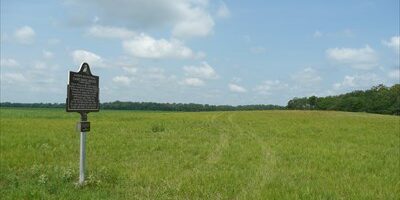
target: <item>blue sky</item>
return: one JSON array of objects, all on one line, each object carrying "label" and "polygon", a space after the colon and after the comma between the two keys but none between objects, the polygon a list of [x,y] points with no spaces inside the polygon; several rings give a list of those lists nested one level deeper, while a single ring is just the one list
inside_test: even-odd
[{"label": "blue sky", "polygon": [[274,104],[285,105],[290,98],[314,95],[321,96],[333,95],[360,89],[366,89],[378,84],[392,85],[400,82],[399,73],[400,59],[399,0],[363,1],[301,1],[237,1],[179,0],[175,1],[161,0],[107,0],[23,1],[1,0],[1,102],[65,102],[68,71],[77,71],[82,61],[88,62],[94,74],[100,76],[100,101],[105,102],[118,100],[137,101],[224,104]]}]

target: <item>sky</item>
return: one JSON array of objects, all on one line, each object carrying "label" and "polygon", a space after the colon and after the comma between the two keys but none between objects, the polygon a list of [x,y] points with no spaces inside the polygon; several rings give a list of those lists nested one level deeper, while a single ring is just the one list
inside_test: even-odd
[{"label": "sky", "polygon": [[284,105],[294,97],[335,95],[356,90],[366,89],[379,84],[390,86],[400,82],[400,24],[399,20],[400,6],[398,0],[383,0],[291,1],[184,0],[71,0],[57,1],[43,0],[27,1],[1,0],[1,102],[41,103],[65,103],[67,89],[68,71],[77,71],[83,61],[88,63],[93,74],[100,77],[100,102],[121,101],[196,103],[221,105],[268,104]]}]

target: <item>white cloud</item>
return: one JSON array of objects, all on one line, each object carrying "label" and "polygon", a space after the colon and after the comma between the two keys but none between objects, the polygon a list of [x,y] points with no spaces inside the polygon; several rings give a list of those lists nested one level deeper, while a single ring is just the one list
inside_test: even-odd
[{"label": "white cloud", "polygon": [[9,58],[2,58],[0,61],[0,66],[3,67],[15,67],[19,66],[19,64],[15,59]]},{"label": "white cloud", "polygon": [[15,31],[14,36],[17,40],[19,43],[24,44],[32,44],[34,42],[35,32],[30,26],[23,26]]},{"label": "white cloud", "polygon": [[355,86],[354,79],[355,81],[355,77],[353,76],[346,76],[348,75],[345,76],[343,81],[339,83],[335,83],[333,86],[334,89],[337,90],[343,88],[353,87]]},{"label": "white cloud", "polygon": [[76,50],[71,53],[73,60],[76,64],[80,64],[84,62],[88,63],[90,66],[97,67],[105,67],[105,65],[103,59],[98,55],[94,53],[84,50]]},{"label": "white cloud", "polygon": [[315,38],[319,38],[323,36],[323,33],[321,31],[317,30],[316,30],[313,35]]},{"label": "white cloud", "polygon": [[168,41],[169,40],[161,39],[157,40],[143,33],[138,36],[134,37],[135,38],[129,40],[123,41],[123,47],[126,52],[136,57],[143,58],[150,58],[154,59],[165,58],[178,58],[183,59],[192,58],[196,58],[197,56],[191,49],[187,47],[180,41],[176,39],[172,39]]},{"label": "white cloud", "polygon": [[287,88],[288,88],[288,84],[280,82],[279,80],[269,80],[265,81],[261,84],[255,87],[254,90],[260,94],[266,95],[270,95],[272,92],[277,91],[283,90]]},{"label": "white cloud", "polygon": [[183,69],[185,72],[186,76],[193,77],[208,79],[214,79],[218,78],[218,76],[215,70],[206,62],[201,62],[203,63],[199,66],[184,66]]},{"label": "white cloud", "polygon": [[395,52],[400,53],[400,36],[394,36],[392,37],[391,37],[389,41],[383,41],[383,44],[387,46],[388,47],[392,48]]},{"label": "white cloud", "polygon": [[[158,28],[162,29],[166,28],[171,28],[174,36],[179,37],[192,37],[205,36],[211,33],[214,25],[214,21],[209,13],[208,0],[180,0],[176,1],[164,0],[115,0],[111,1],[101,0],[103,1],[91,0],[85,1],[71,0],[70,6],[74,6],[82,11],[82,12],[88,9],[99,18],[101,19],[102,24],[111,25],[118,23],[131,28],[138,29]],[[87,15],[81,14],[77,24],[78,25],[92,23],[93,15]],[[75,14],[73,17],[78,18]]]},{"label": "white cloud", "polygon": [[194,86],[196,87],[205,85],[205,83],[203,79],[214,79],[218,78],[218,76],[214,69],[206,62],[202,62],[201,65],[197,66],[184,66],[183,69],[187,78],[180,82],[180,84],[190,86]]},{"label": "white cloud", "polygon": [[198,86],[202,86],[204,85],[204,81],[198,78],[186,78],[180,83],[183,85],[198,87]]},{"label": "white cloud", "polygon": [[242,78],[238,77],[233,77],[231,80],[231,82],[238,83],[242,81]]},{"label": "white cloud", "polygon": [[224,2],[222,2],[217,11],[216,15],[221,18],[229,18],[231,14],[229,9]]},{"label": "white cloud", "polygon": [[346,65],[356,69],[361,69],[366,70],[371,69],[377,66],[378,57],[374,49],[373,49],[368,45],[367,45],[363,48],[356,49],[352,48],[334,48],[326,50],[327,57],[332,60],[340,64]]},{"label": "white cloud", "polygon": [[351,75],[346,75],[343,80],[343,81],[333,84],[333,89],[335,90],[339,90],[358,89],[362,89],[370,87],[377,84],[382,83],[382,79],[379,78],[376,74],[372,73],[366,73],[368,74],[364,74],[358,75],[360,74],[349,76]]},{"label": "white cloud", "polygon": [[230,83],[228,86],[230,91],[233,92],[239,93],[243,93],[247,92],[246,88],[245,88],[241,86],[236,84]]},{"label": "white cloud", "polygon": [[36,61],[34,65],[34,68],[39,70],[46,69],[47,68],[47,64],[44,62],[40,61]]},{"label": "white cloud", "polygon": [[151,68],[147,70],[146,74],[141,75],[143,76],[143,77],[151,80],[162,81],[167,79],[168,78],[165,74],[164,69],[160,68]]},{"label": "white cloud", "polygon": [[87,31],[87,34],[94,37],[103,38],[113,38],[126,39],[131,38],[137,35],[137,33],[133,31],[129,30],[125,28],[115,27],[110,26],[106,26],[94,25],[95,26],[91,26]]},{"label": "white cloud", "polygon": [[45,50],[43,50],[42,54],[43,52],[43,56],[45,59],[49,59],[53,58],[54,54],[53,52]]},{"label": "white cloud", "polygon": [[350,38],[355,36],[355,35],[354,31],[350,29],[343,29],[345,30],[341,30],[332,32],[323,32],[319,30],[315,30],[313,34],[313,37],[316,38],[326,37],[335,38],[343,38],[341,37]]},{"label": "white cloud", "polygon": [[393,70],[388,73],[388,77],[392,79],[396,79],[396,80],[400,81],[400,69],[396,69],[394,70]]},{"label": "white cloud", "polygon": [[126,68],[136,68],[138,64],[138,60],[131,57],[132,56],[126,55],[121,55],[123,56],[119,56],[117,59],[113,60],[113,61],[112,65],[117,67]]},{"label": "white cloud", "polygon": [[124,85],[129,85],[131,81],[129,77],[125,76],[117,76],[112,79],[113,81],[113,82]]},{"label": "white cloud", "polygon": [[2,83],[3,81],[9,84],[15,84],[24,83],[28,81],[26,77],[23,74],[19,73],[3,73],[5,74],[1,74],[1,79]]},{"label": "white cloud", "polygon": [[141,84],[143,86],[152,86],[150,87],[167,86],[165,85],[171,86],[171,84],[176,84],[176,76],[167,74],[164,69],[160,68],[152,67],[154,68],[146,68],[126,67],[122,67],[122,68],[125,72],[125,76],[129,77],[130,81],[132,82],[134,81]]},{"label": "white cloud", "polygon": [[309,67],[291,76],[292,79],[297,82],[303,85],[313,85],[320,82],[322,79],[319,75],[317,71],[312,68]]},{"label": "white cloud", "polygon": [[136,74],[138,70],[137,68],[131,67],[122,67],[123,70],[129,74]]},{"label": "white cloud", "polygon": [[214,21],[210,15],[204,10],[200,8],[196,8],[187,11],[185,18],[183,18],[173,26],[172,34],[176,37],[186,38],[193,37],[203,37],[208,35],[212,33],[213,31]]}]

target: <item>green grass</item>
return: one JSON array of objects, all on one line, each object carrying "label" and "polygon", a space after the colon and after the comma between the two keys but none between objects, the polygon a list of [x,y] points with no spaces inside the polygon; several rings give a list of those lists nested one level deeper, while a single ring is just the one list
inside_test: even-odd
[{"label": "green grass", "polygon": [[1,108],[1,130],[0,199],[7,199],[400,199],[400,117],[359,113],[296,111],[209,112],[196,113],[144,112],[118,111],[102,111],[98,113],[90,113],[91,129],[87,136],[87,183],[81,187],[77,185],[79,161],[79,134],[75,132],[75,124],[79,118],[78,113],[68,113],[60,109],[11,109]]}]

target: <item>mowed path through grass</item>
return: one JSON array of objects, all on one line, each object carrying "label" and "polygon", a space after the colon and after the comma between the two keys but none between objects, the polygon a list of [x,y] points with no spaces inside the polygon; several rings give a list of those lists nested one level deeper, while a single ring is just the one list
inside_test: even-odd
[{"label": "mowed path through grass", "polygon": [[74,127],[80,116],[75,113],[67,113],[60,109],[17,109],[1,108],[1,134],[0,193],[1,199],[217,199],[399,199],[400,193],[400,117],[360,113],[295,111],[202,112],[198,113],[111,111],[104,111],[89,114],[91,129],[87,137],[87,184],[82,187],[77,187],[79,159],[79,134],[75,132]]}]

